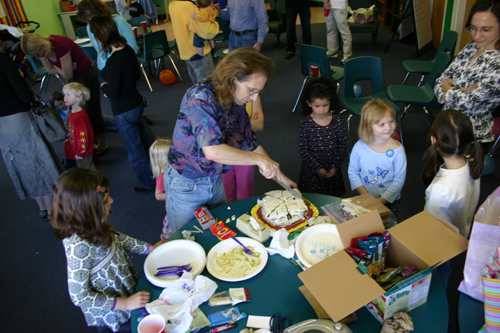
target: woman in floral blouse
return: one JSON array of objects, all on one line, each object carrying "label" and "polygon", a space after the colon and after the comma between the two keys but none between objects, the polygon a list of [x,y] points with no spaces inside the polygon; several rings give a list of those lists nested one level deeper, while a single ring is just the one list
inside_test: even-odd
[{"label": "woman in floral blouse", "polygon": [[469,116],[473,125],[475,135],[477,140],[482,143],[484,149],[495,139],[492,132],[493,122],[492,112],[500,103],[500,0],[478,0],[473,6],[466,24],[466,28],[472,34],[473,42],[465,46],[450,65],[437,80],[434,89],[440,103],[445,104],[443,109],[453,109],[461,111]]}]

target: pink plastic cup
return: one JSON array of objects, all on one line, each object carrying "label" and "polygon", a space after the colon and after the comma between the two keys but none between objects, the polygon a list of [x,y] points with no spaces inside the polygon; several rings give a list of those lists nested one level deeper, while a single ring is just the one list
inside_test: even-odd
[{"label": "pink plastic cup", "polygon": [[329,16],[330,8],[325,8],[324,11],[324,16],[327,17]]},{"label": "pink plastic cup", "polygon": [[313,77],[317,77],[319,73],[319,67],[317,66],[311,65],[311,69],[312,75]]},{"label": "pink plastic cup", "polygon": [[147,23],[146,21],[142,21],[141,24],[142,28],[144,32],[145,35],[147,32]]},{"label": "pink plastic cup", "polygon": [[139,323],[138,328],[138,332],[141,333],[164,333],[165,321],[165,320],[162,315],[156,314],[152,314],[143,318]]}]

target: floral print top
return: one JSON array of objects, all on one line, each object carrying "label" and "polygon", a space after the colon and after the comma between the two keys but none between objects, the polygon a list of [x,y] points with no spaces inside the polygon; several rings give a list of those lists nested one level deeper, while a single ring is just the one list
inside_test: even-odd
[{"label": "floral print top", "polygon": [[[454,109],[463,112],[469,116],[473,125],[475,137],[480,142],[490,142],[494,140],[494,136],[492,132],[493,122],[492,112],[500,103],[500,50],[487,50],[473,61],[470,61],[478,50],[474,42],[465,46],[456,57],[450,65],[436,81],[434,91],[440,103],[444,103],[444,109]],[[448,78],[452,78],[453,82],[453,87],[445,94],[445,103],[441,99],[443,94],[442,83]],[[478,88],[467,94],[464,89],[478,82]]]},{"label": "floral print top", "polygon": [[116,297],[128,297],[132,295],[138,280],[138,275],[125,251],[141,254],[147,254],[150,250],[150,245],[123,234],[114,235],[114,241],[109,248],[94,244],[81,238],[76,234],[64,239],[63,244],[67,258],[68,284],[69,293],[72,301],[75,305],[80,307],[85,317],[88,326],[107,326],[116,333],[119,329],[121,324],[127,322],[130,317],[130,311],[122,311],[114,310],[116,303]]},{"label": "floral print top", "polygon": [[235,148],[247,151],[254,151],[258,146],[255,135],[251,128],[250,120],[244,106],[233,103],[229,110],[223,110],[216,97],[214,83],[202,82],[189,89],[184,95],[172,138],[172,144],[168,156],[169,165],[175,169],[186,178],[193,179],[218,175],[229,172],[229,167],[206,158],[202,149],[204,147],[225,144]]}]

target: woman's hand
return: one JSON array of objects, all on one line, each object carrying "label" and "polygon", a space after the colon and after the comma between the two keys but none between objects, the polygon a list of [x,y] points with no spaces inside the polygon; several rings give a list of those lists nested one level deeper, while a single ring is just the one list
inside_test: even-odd
[{"label": "woman's hand", "polygon": [[127,298],[119,297],[116,298],[116,304],[114,310],[129,310],[127,311],[138,309],[143,307],[149,302],[150,298],[150,293],[146,291],[140,291]]},{"label": "woman's hand", "polygon": [[330,9],[331,7],[330,3],[331,2],[327,1],[323,3],[325,4],[324,5],[323,8],[326,9]]},{"label": "woman's hand", "polygon": [[266,155],[260,155],[260,161],[258,164],[259,170],[260,172],[265,178],[270,179],[274,177],[278,177],[279,173],[279,164],[276,162],[272,160]]},{"label": "woman's hand", "polygon": [[283,183],[287,185],[292,188],[297,188],[297,184],[291,180],[283,174],[280,172],[278,177],[277,178]]},{"label": "woman's hand", "polygon": [[441,97],[440,98],[441,101],[444,102],[447,91],[453,87],[452,83],[453,83],[452,79],[450,78],[448,78],[444,80],[441,86],[443,93]]},{"label": "woman's hand", "polygon": [[465,91],[467,93],[469,93],[473,91],[478,88],[478,86],[479,82],[477,82],[472,85],[466,88]]}]

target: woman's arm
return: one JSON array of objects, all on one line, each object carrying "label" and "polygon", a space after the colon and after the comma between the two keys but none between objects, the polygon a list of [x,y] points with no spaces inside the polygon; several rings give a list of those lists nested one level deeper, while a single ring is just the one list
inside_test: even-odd
[{"label": "woman's arm", "polygon": [[74,73],[73,72],[74,69],[76,69],[77,64],[72,62],[71,52],[69,52],[60,58],[61,68],[54,66],[52,67],[58,72],[53,74],[59,74],[70,81],[73,77]]},{"label": "woman's arm", "polygon": [[264,116],[262,104],[260,97],[259,95],[257,99],[257,100],[252,102],[252,116],[250,117],[251,127],[254,132],[261,131],[265,130],[264,129]]},{"label": "woman's arm", "polygon": [[[111,58],[106,62],[106,66],[102,71],[106,71],[107,81],[101,84],[101,90],[108,98],[116,100],[120,98],[121,94],[121,70],[127,70],[125,69],[120,69]],[[131,66],[137,66],[137,61],[136,60]]]}]

